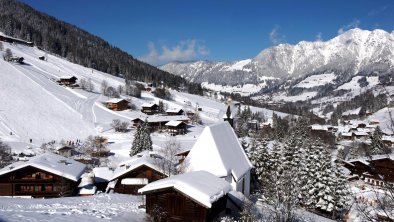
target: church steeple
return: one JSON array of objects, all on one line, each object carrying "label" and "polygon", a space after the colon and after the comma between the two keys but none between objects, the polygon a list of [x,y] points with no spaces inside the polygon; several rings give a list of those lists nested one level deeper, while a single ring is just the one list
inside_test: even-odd
[{"label": "church steeple", "polygon": [[223,119],[224,121],[228,121],[231,126],[233,127],[233,118],[231,110],[231,98],[229,97],[227,101],[228,106],[227,109],[226,113],[223,115]]}]

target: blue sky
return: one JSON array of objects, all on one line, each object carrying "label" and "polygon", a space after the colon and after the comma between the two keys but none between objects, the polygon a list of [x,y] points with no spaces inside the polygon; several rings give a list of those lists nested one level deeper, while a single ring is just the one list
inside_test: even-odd
[{"label": "blue sky", "polygon": [[155,65],[162,64],[170,61],[206,60],[237,60],[254,57],[265,48],[282,43],[295,44],[301,40],[312,41],[317,39],[326,40],[333,38],[341,32],[351,28],[357,27],[370,30],[378,28],[390,32],[394,31],[394,1],[390,0],[297,0],[254,1],[250,0],[241,1],[223,0],[201,0],[197,1],[185,0],[137,0],[133,1],[125,0],[21,0],[34,8],[84,29],[93,34],[101,37],[112,45],[119,47],[134,56]]}]

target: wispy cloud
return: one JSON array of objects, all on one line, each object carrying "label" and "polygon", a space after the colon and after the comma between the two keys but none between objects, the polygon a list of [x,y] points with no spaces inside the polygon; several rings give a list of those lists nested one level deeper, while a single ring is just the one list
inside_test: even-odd
[{"label": "wispy cloud", "polygon": [[317,33],[316,37],[316,41],[322,41],[322,32],[318,32],[320,33]]},{"label": "wispy cloud", "polygon": [[276,45],[281,43],[286,39],[286,35],[284,35],[279,33],[280,26],[276,25],[269,34],[269,38],[272,44]]},{"label": "wispy cloud", "polygon": [[389,8],[387,5],[385,5],[378,8],[374,9],[373,8],[370,12],[369,10],[368,16],[375,16],[380,14],[385,11]]},{"label": "wispy cloud", "polygon": [[353,19],[353,21],[351,21],[351,22],[347,24],[342,26],[338,31],[339,36],[341,34],[342,34],[346,31],[350,29],[357,28],[358,28],[359,24],[360,26],[361,21],[358,19]]},{"label": "wispy cloud", "polygon": [[164,43],[160,44],[159,48],[152,42],[148,42],[148,48],[149,52],[145,55],[139,58],[141,60],[150,64],[157,65],[167,63],[173,61],[185,61],[193,59],[198,56],[202,56],[207,55],[210,53],[208,48],[204,45],[202,41],[199,41],[194,39],[185,40],[180,42],[174,46],[169,46]]}]

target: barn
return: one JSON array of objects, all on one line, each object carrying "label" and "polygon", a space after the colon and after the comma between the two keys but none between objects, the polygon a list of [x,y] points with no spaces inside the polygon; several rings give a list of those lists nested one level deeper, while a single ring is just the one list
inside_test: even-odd
[{"label": "barn", "polygon": [[118,166],[115,170],[112,178],[108,186],[108,189],[118,193],[138,195],[138,189],[141,188],[147,184],[160,179],[167,177],[157,165],[153,156],[152,158],[149,154],[145,154],[141,156],[134,156],[129,160],[125,161]]},{"label": "barn", "polygon": [[125,110],[129,108],[129,103],[128,101],[123,99],[114,98],[105,102],[107,108],[116,111],[121,111]]},{"label": "barn", "polygon": [[[231,185],[227,182],[206,171],[196,171],[183,174],[177,175],[151,183],[138,190],[139,193],[146,195],[146,212],[157,221],[212,221],[220,215],[225,213],[227,201],[227,193],[229,193],[231,189]],[[160,215],[156,214],[159,210]]]},{"label": "barn", "polygon": [[47,153],[31,158],[27,161],[23,161],[17,162],[0,169],[0,196],[20,196],[43,197],[57,197],[74,195],[76,191],[82,175],[86,169],[85,165],[74,160],[63,157],[55,154]]},{"label": "barn", "polygon": [[167,131],[172,135],[176,135],[185,134],[187,130],[187,124],[182,121],[173,120],[168,122],[164,125],[167,127]]},{"label": "barn", "polygon": [[73,85],[76,83],[77,78],[74,76],[63,76],[59,78],[58,83],[62,85],[68,86]]},{"label": "barn", "polygon": [[151,115],[159,113],[159,106],[157,104],[153,103],[145,103],[140,107],[142,107],[141,112],[142,112],[148,115]]}]

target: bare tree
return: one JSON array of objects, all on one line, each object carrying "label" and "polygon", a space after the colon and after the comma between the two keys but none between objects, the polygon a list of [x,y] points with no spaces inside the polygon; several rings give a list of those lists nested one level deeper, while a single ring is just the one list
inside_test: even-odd
[{"label": "bare tree", "polygon": [[13,54],[11,50],[12,49],[7,48],[3,57],[5,61],[8,61],[12,58]]},{"label": "bare tree", "polygon": [[87,80],[87,84],[86,88],[87,86],[87,91],[89,92],[93,92],[94,90],[94,86],[90,78]]},{"label": "bare tree", "polygon": [[129,123],[125,121],[126,122],[122,122],[118,119],[114,119],[111,124],[111,128],[112,126],[115,130],[115,132],[127,132],[129,124]]},{"label": "bare tree", "polygon": [[124,92],[124,86],[120,85],[118,85],[117,92],[118,90],[119,95],[122,95]]},{"label": "bare tree", "polygon": [[11,149],[9,145],[7,144],[6,144],[0,140],[0,168],[2,168],[7,165],[11,164],[13,161],[13,159],[11,155]]},{"label": "bare tree", "polygon": [[164,158],[158,158],[156,159],[156,163],[165,174],[169,176],[173,175],[178,173],[176,169],[176,167],[179,161],[179,158],[175,155],[181,152],[181,148],[180,144],[176,139],[174,136],[167,141],[166,142],[163,148],[159,151],[159,155],[163,157]]},{"label": "bare tree", "polygon": [[107,95],[108,82],[105,80],[103,80],[101,84],[101,90],[102,94]]},{"label": "bare tree", "polygon": [[4,43],[0,42],[0,51],[3,51],[3,44]]},{"label": "bare tree", "polygon": [[86,79],[82,78],[81,80],[80,78],[80,86],[82,90],[87,90],[87,83]]}]

